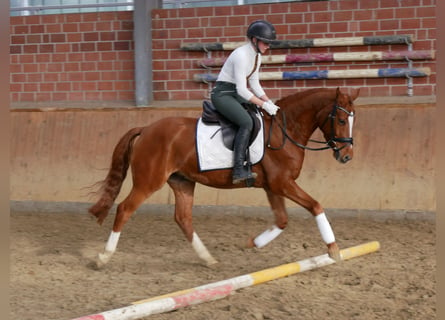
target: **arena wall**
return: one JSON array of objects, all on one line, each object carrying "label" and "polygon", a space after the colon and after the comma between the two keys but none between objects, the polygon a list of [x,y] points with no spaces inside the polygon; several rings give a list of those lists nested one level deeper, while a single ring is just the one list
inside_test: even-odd
[{"label": "arena wall", "polygon": [[[179,115],[197,117],[200,111],[200,101],[208,95],[209,85],[193,82],[193,74],[202,70],[195,62],[207,56],[201,52],[184,52],[179,49],[182,44],[191,42],[242,41],[247,24],[254,19],[268,19],[276,25],[280,39],[291,39],[406,34],[414,36],[413,50],[435,50],[435,0],[390,0],[364,1],[341,0],[337,1],[293,2],[228,7],[173,9],[157,9],[152,12],[154,91],[156,102],[149,108],[132,108],[134,93],[133,25],[131,12],[95,13],[10,17],[11,55],[11,154],[10,199],[19,202],[86,203],[94,200],[88,187],[105,177],[113,148],[119,137],[131,127],[149,124],[162,117]],[[381,104],[363,103],[359,105],[355,135],[355,159],[346,165],[337,164],[329,152],[308,152],[299,184],[327,208],[350,210],[374,210],[435,211],[436,205],[434,178],[435,170],[435,103],[416,103],[414,99],[406,104]],[[275,99],[305,88],[322,87],[361,88],[360,97],[369,98],[378,96],[406,98],[406,79],[339,79],[329,80],[265,81],[264,88]],[[196,205],[268,206],[263,190],[218,190],[198,185],[195,200]],[[273,54],[387,50],[407,49],[405,45],[371,46],[278,50]],[[415,67],[431,67],[432,76],[414,79],[414,96],[435,96],[435,60],[414,62]],[[148,204],[174,204],[173,194],[165,187],[148,200]],[[321,66],[334,69],[363,67],[356,63],[326,64]],[[369,67],[397,67],[399,63],[378,62],[365,64]],[[321,67],[312,64],[290,66],[302,70]],[[126,194],[131,183],[128,177],[118,201]],[[116,107],[100,109],[112,104]],[[78,109],[69,109],[77,103]]]},{"label": "arena wall", "polygon": [[[327,208],[336,208],[348,210],[371,210],[434,211],[436,202],[434,180],[435,136],[434,121],[435,109],[434,104],[417,104],[413,105],[361,105],[357,107],[357,122],[355,128],[354,159],[343,166],[335,161],[330,151],[307,152],[301,176],[296,182]],[[91,202],[96,199],[87,195],[96,188],[87,188],[105,177],[114,147],[121,135],[131,127],[149,124],[162,117],[173,116],[199,117],[200,107],[192,108],[155,108],[131,109],[32,111],[12,111],[11,116],[11,201],[47,202]],[[246,206],[268,206],[266,195],[262,189],[221,190],[198,185],[195,200],[195,205]],[[174,204],[174,197],[167,186],[153,195],[146,203],[151,204]],[[132,178],[128,176],[118,201],[123,199],[129,190]],[[291,207],[298,206],[293,203],[287,203]]]}]

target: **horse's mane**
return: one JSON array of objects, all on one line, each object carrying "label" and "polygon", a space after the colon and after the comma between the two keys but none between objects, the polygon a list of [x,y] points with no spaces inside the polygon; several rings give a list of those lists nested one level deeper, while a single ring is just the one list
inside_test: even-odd
[{"label": "horse's mane", "polygon": [[276,101],[276,104],[281,108],[285,109],[288,107],[297,107],[301,105],[304,105],[306,101],[316,94],[322,94],[323,96],[328,95],[335,95],[335,89],[323,88],[314,88],[294,93],[284,97]]}]

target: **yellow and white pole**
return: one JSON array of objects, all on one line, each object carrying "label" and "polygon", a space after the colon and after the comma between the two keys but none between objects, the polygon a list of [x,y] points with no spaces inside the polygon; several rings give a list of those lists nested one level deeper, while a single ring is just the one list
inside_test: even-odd
[{"label": "yellow and white pole", "polygon": [[[335,260],[331,259],[327,254],[318,256],[296,262],[286,264],[256,272],[224,280],[189,289],[179,291],[168,294],[134,302],[129,306],[100,313],[74,319],[72,320],[128,320],[139,319],[154,314],[164,313],[184,307],[223,298],[237,290],[302,272],[336,263]],[[347,260],[380,250],[380,244],[376,241],[371,242],[341,250],[340,253],[342,260]]]}]

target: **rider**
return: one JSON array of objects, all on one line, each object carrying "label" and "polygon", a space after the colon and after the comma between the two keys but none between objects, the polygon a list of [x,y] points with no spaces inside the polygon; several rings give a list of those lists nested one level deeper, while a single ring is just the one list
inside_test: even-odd
[{"label": "rider", "polygon": [[[270,23],[264,20],[257,20],[250,24],[247,31],[247,35],[249,42],[233,51],[223,65],[211,94],[211,100],[217,110],[228,119],[237,125],[238,129],[234,143],[234,166],[232,174],[232,180],[233,184],[237,184],[248,179],[255,179],[257,174],[249,171],[244,165],[246,158],[246,152],[253,127],[253,122],[247,111],[241,104],[250,102],[259,106],[271,115],[275,115],[279,108],[266,95],[259,82],[259,68],[261,64],[261,54],[264,54],[269,47],[271,42],[276,39],[276,32],[274,26]],[[252,91],[247,88],[247,82],[248,82]]]}]

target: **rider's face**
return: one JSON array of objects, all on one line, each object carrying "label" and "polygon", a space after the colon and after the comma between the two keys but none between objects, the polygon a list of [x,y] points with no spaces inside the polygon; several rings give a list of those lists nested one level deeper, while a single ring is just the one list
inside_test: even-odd
[{"label": "rider's face", "polygon": [[270,48],[270,44],[264,42],[260,40],[258,40],[258,47],[260,50],[261,54],[264,54],[267,50],[268,49]]},{"label": "rider's face", "polygon": [[254,44],[256,43],[259,50],[260,50],[261,54],[263,54],[270,48],[270,44],[264,42],[256,38],[252,38],[254,39],[252,40]]}]

